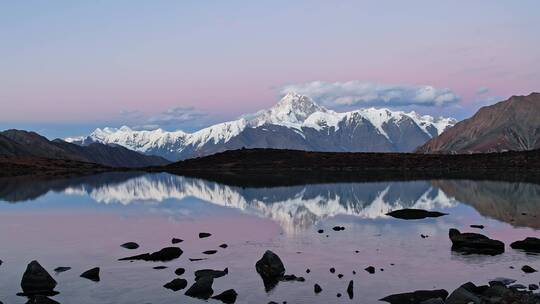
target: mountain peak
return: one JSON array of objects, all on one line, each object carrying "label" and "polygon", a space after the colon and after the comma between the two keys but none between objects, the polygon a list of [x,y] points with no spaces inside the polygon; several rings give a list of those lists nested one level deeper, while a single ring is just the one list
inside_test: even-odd
[{"label": "mountain peak", "polygon": [[289,92],[284,96],[282,97],[280,101],[268,110],[264,111],[262,116],[274,122],[282,122],[301,123],[312,114],[316,112],[326,112],[327,110],[315,103],[312,99],[307,96],[299,94],[295,92]]}]

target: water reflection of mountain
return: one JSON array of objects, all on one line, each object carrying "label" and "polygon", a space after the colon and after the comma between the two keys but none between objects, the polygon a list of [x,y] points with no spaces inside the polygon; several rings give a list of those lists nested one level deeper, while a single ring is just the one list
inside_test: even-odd
[{"label": "water reflection of mountain", "polygon": [[454,197],[459,201],[467,204],[473,207],[482,215],[506,222],[516,226],[522,226],[536,228],[540,228],[540,185],[525,183],[513,183],[488,181],[444,180],[439,181],[434,181],[433,185],[444,191],[447,195]]},{"label": "water reflection of mountain", "polygon": [[49,191],[62,192],[72,195],[87,195],[97,202],[111,204],[115,203],[126,205],[137,203],[157,204],[168,199],[183,199],[187,197],[194,197],[218,205],[235,208],[256,215],[273,219],[278,222],[288,231],[307,228],[322,219],[338,215],[349,215],[365,218],[377,218],[392,210],[406,207],[430,209],[449,207],[456,203],[450,198],[426,181],[361,183],[313,184],[303,185],[261,188],[231,186],[205,180],[166,174],[159,174],[109,173],[88,177],[65,180],[43,181],[19,181],[19,187],[12,181],[6,189],[7,182],[0,182],[0,194],[2,199],[11,201],[32,199]]},{"label": "water reflection of mountain", "polygon": [[[88,196],[99,203],[128,205],[133,204],[151,204],[159,206],[160,202],[170,199],[180,200],[191,196],[217,205],[239,209],[245,212],[272,219],[278,222],[288,231],[307,228],[322,219],[338,215],[349,215],[364,218],[377,218],[392,210],[403,208],[437,209],[454,206],[459,201],[471,205],[483,215],[514,224],[539,228],[540,224],[533,215],[537,215],[540,208],[540,185],[535,184],[454,180],[397,182],[354,183],[332,183],[269,187],[243,187],[239,185],[227,185],[217,182],[162,173],[158,174],[130,173],[108,173],[93,176],[54,180],[8,179],[0,180],[0,199],[10,202],[32,200],[51,191],[74,195]],[[521,213],[529,214],[524,217]]]}]

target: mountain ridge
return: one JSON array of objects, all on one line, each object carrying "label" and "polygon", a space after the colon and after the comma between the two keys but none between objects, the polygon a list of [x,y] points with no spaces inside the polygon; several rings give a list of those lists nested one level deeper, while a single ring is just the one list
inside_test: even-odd
[{"label": "mountain ridge", "polygon": [[528,95],[513,96],[508,99],[489,106],[482,107],[470,118],[459,122],[436,138],[430,140],[416,150],[420,153],[476,153],[533,150],[540,148],[540,93],[534,92]]},{"label": "mountain ridge", "polygon": [[59,139],[51,141],[44,137],[34,132],[11,129],[0,132],[0,155],[15,157],[31,157],[45,159],[65,160],[81,162],[92,163],[110,167],[141,167],[165,165],[170,162],[160,157],[144,155],[120,146],[107,145],[99,143],[95,143],[85,146],[81,146],[69,143]]},{"label": "mountain ridge", "polygon": [[420,115],[414,112],[391,111],[387,109],[370,108],[340,113],[325,108],[312,101],[309,97],[289,92],[273,107],[242,117],[237,120],[216,124],[192,133],[180,131],[166,131],[159,129],[148,131],[137,131],[125,126],[118,128],[98,128],[88,136],[65,138],[66,141],[82,145],[87,145],[95,142],[117,144],[142,153],[161,156],[173,160],[179,160],[207,155],[225,151],[243,148],[273,148],[336,152],[410,152],[420,145],[441,133],[456,122],[453,118],[436,118],[426,115]]}]

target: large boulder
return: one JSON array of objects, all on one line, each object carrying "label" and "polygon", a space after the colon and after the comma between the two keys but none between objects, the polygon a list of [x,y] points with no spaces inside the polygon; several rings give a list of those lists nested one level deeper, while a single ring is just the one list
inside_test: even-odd
[{"label": "large boulder", "polygon": [[452,293],[445,302],[447,304],[481,304],[481,299],[470,291],[465,288],[466,287],[461,286],[453,292]]},{"label": "large boulder", "polygon": [[419,304],[425,301],[436,298],[446,299],[449,293],[445,290],[442,289],[438,290],[420,290],[412,292],[391,295],[379,300],[393,304]]},{"label": "large boulder", "polygon": [[58,292],[54,291],[55,286],[56,288],[57,283],[52,277],[38,262],[34,260],[29,263],[23,275],[21,282],[21,286],[24,295],[30,296],[35,295],[41,295],[48,296],[57,294]]},{"label": "large boulder", "polygon": [[205,276],[203,277],[202,277],[193,284],[185,293],[186,296],[207,300],[208,299],[212,296],[213,292],[212,286],[213,284],[213,277],[209,276]]},{"label": "large boulder", "polygon": [[481,234],[473,233],[462,233],[458,230],[453,228],[449,230],[449,236],[452,243],[452,251],[454,251],[466,254],[476,254],[495,255],[504,253],[504,243],[500,241],[491,239]]},{"label": "large boulder", "polygon": [[267,250],[264,254],[262,258],[256,262],[256,270],[262,278],[265,289],[267,292],[273,289],[277,285],[280,280],[283,280],[285,272],[285,268],[280,258],[276,254],[271,251]]},{"label": "large boulder", "polygon": [[514,249],[523,250],[527,252],[538,253],[540,253],[540,239],[533,237],[528,237],[523,240],[511,243],[510,247]]},{"label": "large boulder", "polygon": [[269,250],[267,250],[264,254],[262,258],[256,262],[256,270],[262,277],[276,279],[280,279],[284,276],[285,272],[285,268],[281,260],[278,255]]}]

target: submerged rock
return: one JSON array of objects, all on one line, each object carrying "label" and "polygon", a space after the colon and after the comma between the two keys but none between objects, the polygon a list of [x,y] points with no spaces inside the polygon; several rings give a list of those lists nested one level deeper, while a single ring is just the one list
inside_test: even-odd
[{"label": "submerged rock", "polygon": [[225,303],[230,304],[235,303],[238,294],[237,293],[234,289],[229,289],[211,298],[214,299],[219,300]]},{"label": "submerged rock", "polygon": [[171,290],[176,292],[177,291],[184,289],[186,286],[187,288],[187,280],[179,278],[176,278],[169,282],[164,285],[163,286],[163,287]]},{"label": "submerged rock", "polygon": [[524,265],[521,269],[523,272],[528,273],[533,273],[538,271],[530,266],[526,265]]},{"label": "submerged rock", "polygon": [[214,279],[221,277],[222,277],[228,274],[228,268],[223,269],[225,270],[220,270],[204,269],[195,271],[195,279],[196,281],[204,277],[211,277]]},{"label": "submerged rock", "polygon": [[332,228],[334,231],[344,231],[345,229],[345,227],[341,226],[336,226]]},{"label": "submerged rock", "polygon": [[476,254],[495,255],[504,253],[504,243],[500,241],[491,239],[481,234],[473,233],[462,233],[458,230],[453,228],[449,230],[449,236],[452,243],[452,251],[454,251],[466,254]]},{"label": "submerged rock", "polygon": [[202,232],[200,233],[199,234],[199,238],[206,238],[211,236],[211,234],[206,232]]},{"label": "submerged rock", "polygon": [[508,278],[500,277],[498,277],[489,282],[490,285],[495,285],[495,283],[499,283],[505,286],[512,284],[516,282],[516,280]]},{"label": "submerged rock", "polygon": [[120,246],[126,249],[130,249],[131,250],[139,248],[139,245],[137,243],[133,242],[128,242],[126,243],[125,243],[121,245]]},{"label": "submerged rock", "polygon": [[153,267],[153,269],[158,270],[166,269],[168,267],[166,266],[155,266],[157,267]]},{"label": "submerged rock", "polygon": [[523,240],[511,243],[510,247],[514,249],[523,250],[527,252],[538,253],[540,253],[540,239],[533,237],[528,237]]},{"label": "submerged rock", "polygon": [[386,215],[396,218],[400,219],[411,220],[421,219],[428,218],[433,218],[443,216],[448,214],[444,213],[443,213],[435,211],[430,211],[419,209],[410,209],[405,209],[397,210],[387,213]]},{"label": "submerged rock", "polygon": [[129,260],[138,260],[160,262],[164,262],[173,260],[181,256],[183,252],[180,248],[176,247],[166,247],[156,252],[150,253],[146,253],[129,257],[119,259],[120,261]]},{"label": "submerged rock", "polygon": [[189,261],[193,261],[191,262],[198,261],[207,260],[207,258],[189,258]]},{"label": "submerged rock", "polygon": [[23,291],[22,295],[29,296],[38,295],[51,296],[59,293],[53,290],[56,287],[57,283],[52,277],[38,262],[34,260],[29,263],[23,275],[21,282],[21,287]]},{"label": "submerged rock", "polygon": [[80,277],[88,279],[95,282],[99,282],[100,280],[100,274],[99,276],[100,269],[99,267],[95,267],[82,273],[80,276]]},{"label": "submerged rock", "polygon": [[448,297],[448,291],[442,289],[438,290],[418,290],[413,292],[396,294],[390,295],[379,300],[393,304],[418,304],[428,300],[433,299],[440,298],[444,300]]},{"label": "submerged rock", "polygon": [[217,253],[217,250],[206,250],[208,251],[204,251],[203,254],[209,255],[213,255],[213,254]]},{"label": "submerged rock", "polygon": [[34,296],[30,297],[26,303],[27,304],[60,304],[60,303],[54,300],[42,295],[36,295],[38,296]]},{"label": "submerged rock", "polygon": [[58,274],[59,273],[65,272],[71,270],[71,267],[58,267],[54,269],[54,272]]},{"label": "submerged rock", "polygon": [[178,267],[175,271],[175,274],[178,276],[180,276],[184,274],[185,273],[185,269],[180,267],[179,269]]},{"label": "submerged rock", "polygon": [[185,295],[190,297],[202,299],[206,300],[210,298],[212,296],[213,292],[212,286],[213,284],[213,277],[209,276],[205,276],[198,279],[200,280],[195,281],[193,285],[185,292]]},{"label": "submerged rock", "polygon": [[482,225],[470,225],[471,228],[482,229],[486,228]]},{"label": "submerged rock", "polygon": [[352,300],[354,296],[354,286],[353,288],[354,283],[353,280],[350,280],[347,289],[347,293],[350,299]]}]

